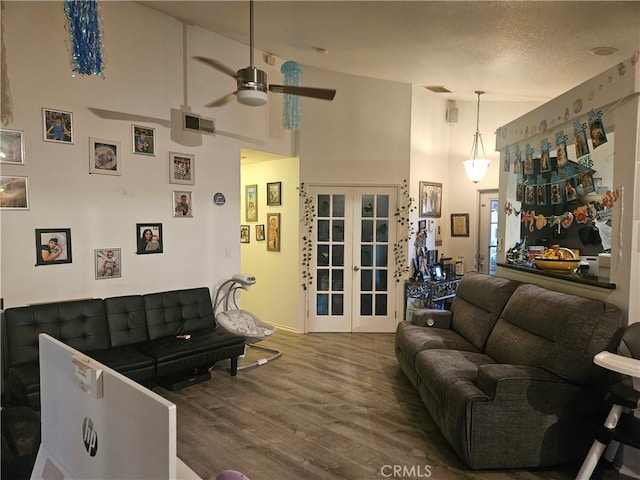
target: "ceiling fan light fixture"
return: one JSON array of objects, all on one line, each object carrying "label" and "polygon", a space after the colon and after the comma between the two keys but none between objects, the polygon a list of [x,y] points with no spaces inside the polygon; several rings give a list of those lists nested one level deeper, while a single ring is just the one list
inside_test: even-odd
[{"label": "ceiling fan light fixture", "polygon": [[237,94],[236,94],[238,102],[244,105],[251,106],[260,106],[264,105],[268,103],[268,97],[267,93],[259,90],[245,89],[243,90],[238,90]]},{"label": "ceiling fan light fixture", "polygon": [[[477,118],[476,131],[474,135],[474,139],[472,145],[471,154],[469,159],[463,162],[467,175],[470,181],[477,183],[483,179],[487,172],[491,162],[486,158],[481,135],[479,129],[479,119],[480,97],[485,92],[481,91],[475,91],[478,97],[477,108]],[[480,157],[478,152],[479,146],[482,151],[482,155]]]}]

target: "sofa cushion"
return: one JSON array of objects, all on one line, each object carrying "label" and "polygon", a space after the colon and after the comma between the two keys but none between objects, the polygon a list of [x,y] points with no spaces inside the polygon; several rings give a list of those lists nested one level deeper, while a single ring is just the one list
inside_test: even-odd
[{"label": "sofa cushion", "polygon": [[478,349],[471,343],[459,334],[452,330],[414,325],[405,321],[403,321],[398,324],[396,331],[396,348],[400,349],[408,360],[413,363],[418,353],[427,349],[445,349],[478,352]]},{"label": "sofa cushion", "polygon": [[193,368],[213,366],[216,361],[234,356],[238,356],[244,352],[244,338],[227,332],[220,328],[211,327],[192,332],[189,339],[180,339],[175,336],[168,336],[155,339],[135,346],[140,352],[153,358],[156,362],[156,373],[159,378],[174,374],[187,372]]},{"label": "sofa cushion", "polygon": [[505,305],[520,282],[499,277],[491,276],[476,272],[468,272],[463,277],[456,291],[456,295],[451,306],[452,318],[452,329],[472,343],[478,351],[483,351],[488,337]]},{"label": "sofa cushion", "polygon": [[156,293],[143,295],[149,340],[153,340],[165,337],[174,337],[181,334],[191,334],[196,331],[216,326],[209,289],[205,287],[197,288]]},{"label": "sofa cushion", "polygon": [[39,357],[38,333],[45,333],[81,351],[88,352],[95,350],[105,349],[110,347],[107,323],[102,299],[83,300],[10,308],[5,311],[8,365],[13,366],[21,363],[37,361]]},{"label": "sofa cushion", "polygon": [[[131,346],[122,346],[108,349],[91,352],[91,358],[137,381],[144,381],[153,378],[155,371],[155,363],[153,358],[140,352]],[[135,376],[135,378],[128,374],[131,372],[138,372]]]},{"label": "sofa cushion", "polygon": [[586,385],[594,381],[595,369],[592,356],[607,348],[612,336],[617,329],[622,326],[623,318],[622,312],[615,306],[601,301],[548,290],[532,284],[522,284],[517,288],[506,305],[487,342],[486,353],[500,363],[541,367],[569,381]]},{"label": "sofa cushion", "polygon": [[131,295],[129,296],[123,296],[107,298],[104,301],[112,348],[143,342],[148,340],[147,326],[146,322],[144,298],[140,295]]}]

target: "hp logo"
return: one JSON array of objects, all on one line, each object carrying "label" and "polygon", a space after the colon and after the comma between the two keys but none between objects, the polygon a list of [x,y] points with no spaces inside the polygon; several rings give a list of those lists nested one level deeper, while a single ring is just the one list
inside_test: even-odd
[{"label": "hp logo", "polygon": [[83,439],[84,445],[87,451],[91,457],[95,456],[97,452],[98,444],[98,440],[97,433],[94,429],[93,421],[89,418],[85,417],[83,421]]}]

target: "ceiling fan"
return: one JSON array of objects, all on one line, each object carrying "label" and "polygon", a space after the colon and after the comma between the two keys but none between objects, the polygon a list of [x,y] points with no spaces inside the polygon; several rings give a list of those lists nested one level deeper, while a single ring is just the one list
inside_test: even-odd
[{"label": "ceiling fan", "polygon": [[268,102],[267,91],[327,100],[333,100],[337,90],[289,85],[281,85],[267,84],[267,76],[265,72],[256,68],[254,64],[254,1],[250,0],[250,66],[241,69],[236,72],[218,61],[207,57],[195,56],[193,58],[216,69],[221,72],[235,79],[237,83],[237,90],[207,104],[206,107],[215,107],[224,105],[236,98],[239,103],[250,106],[261,106]]}]

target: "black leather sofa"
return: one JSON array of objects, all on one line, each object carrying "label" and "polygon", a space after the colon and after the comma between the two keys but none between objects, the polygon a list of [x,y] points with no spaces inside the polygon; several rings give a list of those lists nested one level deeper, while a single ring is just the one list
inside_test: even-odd
[{"label": "black leather sofa", "polygon": [[[134,295],[33,305],[8,309],[4,312],[3,329],[6,369],[6,388],[13,402],[39,410],[40,404],[38,334],[46,333],[85,353],[89,356],[142,384],[150,385],[187,377],[195,371],[206,371],[218,361],[231,359],[231,376],[236,375],[238,356],[244,354],[244,337],[231,334],[216,325],[209,288],[203,287],[139,295]],[[185,334],[191,338],[177,338]]]}]

